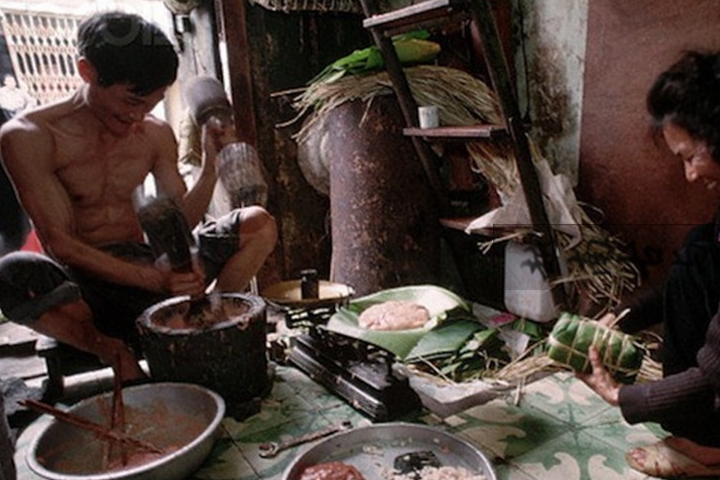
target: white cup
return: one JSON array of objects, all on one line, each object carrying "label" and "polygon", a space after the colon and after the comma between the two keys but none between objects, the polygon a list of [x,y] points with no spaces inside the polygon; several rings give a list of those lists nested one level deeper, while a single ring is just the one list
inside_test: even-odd
[{"label": "white cup", "polygon": [[439,126],[438,107],[434,105],[432,106],[422,106],[418,107],[418,112],[419,122],[420,128],[427,129],[432,128],[436,128]]}]

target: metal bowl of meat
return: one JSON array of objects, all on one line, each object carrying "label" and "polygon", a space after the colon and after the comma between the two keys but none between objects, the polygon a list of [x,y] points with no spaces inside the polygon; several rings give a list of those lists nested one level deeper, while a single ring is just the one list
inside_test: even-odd
[{"label": "metal bowl of meat", "polygon": [[282,480],[312,480],[334,479],[373,480],[384,479],[421,480],[430,479],[497,480],[496,473],[488,457],[475,445],[438,427],[400,422],[392,422],[361,427],[335,434],[309,448],[294,459],[285,471]]},{"label": "metal bowl of meat", "polygon": [[[130,441],[109,440],[86,427],[79,427],[54,418],[33,439],[27,451],[27,461],[31,470],[42,478],[52,480],[182,480],[197,470],[210,452],[220,432],[219,426],[225,412],[225,402],[217,393],[203,387],[187,383],[151,383],[122,389],[122,431]],[[65,412],[70,416],[107,427],[111,422],[113,407],[118,410],[118,395],[110,392],[80,401]]]}]

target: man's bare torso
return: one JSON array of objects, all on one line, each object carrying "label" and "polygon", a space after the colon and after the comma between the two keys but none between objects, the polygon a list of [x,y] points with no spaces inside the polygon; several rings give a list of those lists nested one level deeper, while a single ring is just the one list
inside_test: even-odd
[{"label": "man's bare torso", "polygon": [[152,170],[157,156],[157,150],[151,130],[159,128],[158,121],[149,118],[134,127],[132,132],[124,137],[116,137],[106,131],[98,120],[85,108],[73,109],[71,102],[51,106],[46,110],[34,112],[27,119],[48,132],[52,140],[51,169],[65,192],[73,222],[74,235],[80,240],[88,244],[97,246],[117,242],[142,240],[142,235],[131,200],[134,191]]}]

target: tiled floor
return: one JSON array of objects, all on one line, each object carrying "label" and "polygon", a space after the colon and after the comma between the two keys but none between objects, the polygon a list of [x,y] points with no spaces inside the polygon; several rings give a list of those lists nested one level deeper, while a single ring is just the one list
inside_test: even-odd
[{"label": "tiled floor", "polygon": [[[609,407],[584,385],[565,373],[558,373],[527,385],[517,405],[517,396],[511,393],[442,420],[424,410],[400,420],[429,424],[466,439],[484,451],[492,461],[499,480],[639,480],[651,478],[633,471],[625,465],[624,452],[630,447],[655,441],[663,436],[662,430],[655,425],[628,426],[622,419],[617,409]],[[241,422],[225,418],[222,436],[203,465],[189,480],[235,480],[282,479],[284,470],[294,457],[315,444],[304,445],[287,450],[274,459],[264,459],[259,457],[259,445],[264,442],[273,441],[312,431],[343,420],[351,420],[355,426],[370,424],[367,419],[294,368],[280,367],[276,372],[272,394],[264,401],[261,412]],[[16,460],[20,479],[37,479],[25,465],[24,456],[28,443],[47,419],[41,418],[22,433],[17,444]]]}]

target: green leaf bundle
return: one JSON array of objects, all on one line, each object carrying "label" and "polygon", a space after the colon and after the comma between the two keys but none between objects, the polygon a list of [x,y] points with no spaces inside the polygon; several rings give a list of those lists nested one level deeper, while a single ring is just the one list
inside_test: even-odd
[{"label": "green leaf bundle", "polygon": [[596,321],[568,313],[563,313],[556,323],[547,340],[547,353],[549,357],[558,363],[579,372],[589,373],[592,369],[588,356],[589,348],[593,345],[598,349],[602,362],[615,379],[624,383],[632,383],[639,372],[643,360],[644,350],[635,337],[600,324]]}]

